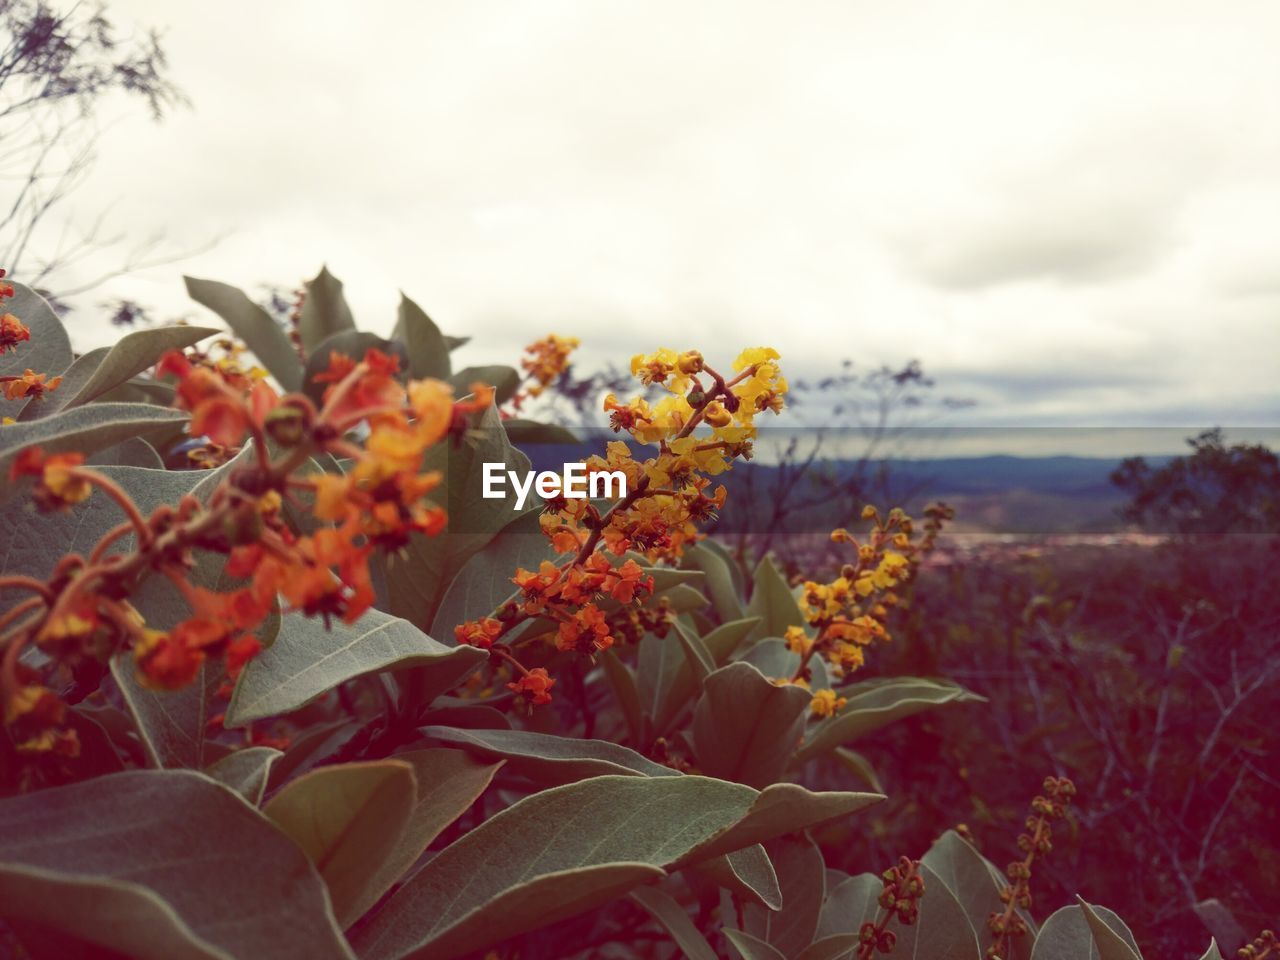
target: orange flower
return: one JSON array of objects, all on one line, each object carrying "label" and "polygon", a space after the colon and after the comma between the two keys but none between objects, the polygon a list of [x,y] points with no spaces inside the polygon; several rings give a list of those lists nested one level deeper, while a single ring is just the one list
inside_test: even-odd
[{"label": "orange flower", "polygon": [[262,649],[261,643],[252,635],[246,634],[236,638],[228,644],[226,652],[226,670],[229,680],[236,681],[244,668]]},{"label": "orange flower", "polygon": [[62,381],[62,376],[56,376],[46,382],[47,374],[36,374],[32,369],[28,368],[21,377],[15,377],[3,378],[3,391],[6,398],[10,400],[15,400],[27,397],[36,398],[41,397],[44,393],[55,391]]},{"label": "orange flower", "polygon": [[140,680],[144,685],[153,689],[170,690],[180,689],[192,683],[205,659],[204,651],[188,648],[179,636],[147,628],[134,646],[134,656]]},{"label": "orange flower", "polygon": [[507,687],[523,698],[532,706],[544,705],[552,701],[550,691],[557,681],[549,677],[545,668],[538,667],[529,671],[513,682],[508,683]]},{"label": "orange flower", "polygon": [[[0,354],[16,350],[18,343],[30,340],[30,331],[15,315],[5,312],[0,318]],[[0,291],[0,297],[4,296],[5,289],[11,297],[13,288],[9,286]]]},{"label": "orange flower", "polygon": [[84,462],[84,455],[79,453],[54,454],[46,457],[40,447],[31,447],[19,454],[10,468],[10,481],[16,480],[24,476],[33,476],[38,478],[34,496],[39,507],[43,510],[65,510],[89,497],[92,491],[92,485],[75,471]]},{"label": "orange flower", "polygon": [[560,623],[557,636],[557,649],[566,652],[576,650],[587,653],[607,649],[614,644],[604,613],[593,603],[588,603],[575,613],[571,619]]},{"label": "orange flower", "polygon": [[470,645],[487,650],[501,633],[503,625],[501,621],[486,617],[478,620],[462,624],[455,628],[455,638],[460,645]]}]

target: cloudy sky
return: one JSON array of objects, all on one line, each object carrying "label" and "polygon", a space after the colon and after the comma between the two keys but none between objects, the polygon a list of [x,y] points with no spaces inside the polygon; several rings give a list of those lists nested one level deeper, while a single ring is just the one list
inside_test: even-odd
[{"label": "cloudy sky", "polygon": [[[112,202],[114,218],[141,238],[161,230],[174,250],[224,239],[188,261],[117,281],[103,291],[197,317],[181,291],[182,271],[256,288],[266,281],[292,285],[325,262],[344,280],[362,326],[390,329],[399,288],[421,302],[447,331],[479,335],[464,362],[511,362],[521,344],[548,330],[582,336],[586,364],[665,345],[726,352],[740,344],[775,344],[791,372],[818,376],[842,356],[866,367],[920,357],[945,393],[978,401],[952,424],[1273,425],[1280,415],[1280,6],[1267,2],[859,2],[545,0],[498,2],[112,0],[117,19],[163,27],[175,76],[194,104],[157,127],[124,112],[110,123],[92,186],[76,203]],[[81,315],[84,341],[112,335]]]}]

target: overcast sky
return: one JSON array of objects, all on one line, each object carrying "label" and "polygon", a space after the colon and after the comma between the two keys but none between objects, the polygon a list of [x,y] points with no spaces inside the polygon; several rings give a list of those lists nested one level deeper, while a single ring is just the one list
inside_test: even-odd
[{"label": "overcast sky", "polygon": [[[198,317],[181,290],[182,271],[254,288],[266,281],[292,285],[325,262],[344,280],[362,326],[389,330],[400,288],[420,302],[448,332],[478,335],[464,362],[512,362],[521,344],[549,330],[582,337],[585,364],[666,345],[728,354],[744,343],[776,345],[789,372],[817,376],[843,356],[867,367],[919,356],[945,393],[979,401],[951,423],[1199,425],[1280,423],[1280,5],[1270,2],[807,2],[555,0],[485,2],[111,0],[117,19],[163,27],[175,76],[194,104],[159,126],[126,114],[106,135],[94,181],[77,205],[114,201],[114,218],[142,237],[162,229],[175,250],[226,235],[210,252],[113,283],[104,292]],[[82,340],[110,337],[82,315]]]}]

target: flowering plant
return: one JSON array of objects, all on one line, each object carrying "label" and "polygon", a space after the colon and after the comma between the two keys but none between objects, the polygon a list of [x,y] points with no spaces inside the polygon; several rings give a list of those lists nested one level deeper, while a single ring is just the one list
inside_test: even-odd
[{"label": "flowering plant", "polygon": [[577,341],[554,336],[535,342],[516,367],[452,368],[453,339],[406,297],[390,339],[357,330],[337,279],[322,270],[284,329],[234,287],[191,279],[188,290],[231,330],[183,326],[143,330],[77,359],[53,310],[25,287],[6,288],[0,342],[6,425],[0,428],[5,565],[0,574],[0,922],[23,956],[122,955],[150,958],[671,956],[672,942],[689,957],[1013,957],[1137,953],[1118,917],[1081,901],[1036,926],[1030,916],[1029,871],[1074,788],[1051,778],[1010,883],[957,832],[879,875],[832,871],[823,857],[848,822],[881,799],[876,772],[847,745],[911,714],[982,699],[945,678],[860,678],[950,511],[931,507],[920,525],[900,511],[865,510],[866,530],[833,533],[849,555],[835,575],[790,584],[766,556],[748,577],[706,531],[727,496],[719,478],[752,453],[758,419],[783,412],[788,388],[776,350],[748,347],[724,370],[694,349],[638,355],[630,365],[641,392],[602,400],[617,439],[586,459],[585,470],[623,472],[628,490],[605,502],[552,496],[525,512],[478,495],[483,464],[529,469],[521,448],[558,431],[519,417],[564,374]]}]

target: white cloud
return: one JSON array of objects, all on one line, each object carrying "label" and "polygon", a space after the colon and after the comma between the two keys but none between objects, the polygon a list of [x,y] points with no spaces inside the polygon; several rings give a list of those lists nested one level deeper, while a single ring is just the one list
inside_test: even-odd
[{"label": "white cloud", "polygon": [[[974,422],[1274,421],[1280,275],[1272,259],[1280,205],[1280,133],[1272,103],[1280,82],[1280,10],[1270,3],[1042,2],[929,3],[557,2],[222,2],[114,0],[120,15],[167,22],[170,57],[196,108],[157,127],[129,118],[110,129],[92,190],[143,236],[163,227],[178,249],[229,233],[211,252],[113,284],[110,290],[174,311],[188,310],[177,276],[181,270],[252,286],[262,280],[293,284],[325,262],[345,280],[359,317],[388,329],[402,287],[452,331],[482,334],[467,360],[497,360],[550,328],[584,337],[588,360],[615,359],[662,344],[775,343],[794,369],[813,375],[846,354],[868,365],[920,356],[948,393],[981,392]],[[88,324],[85,341],[111,334]]]}]

